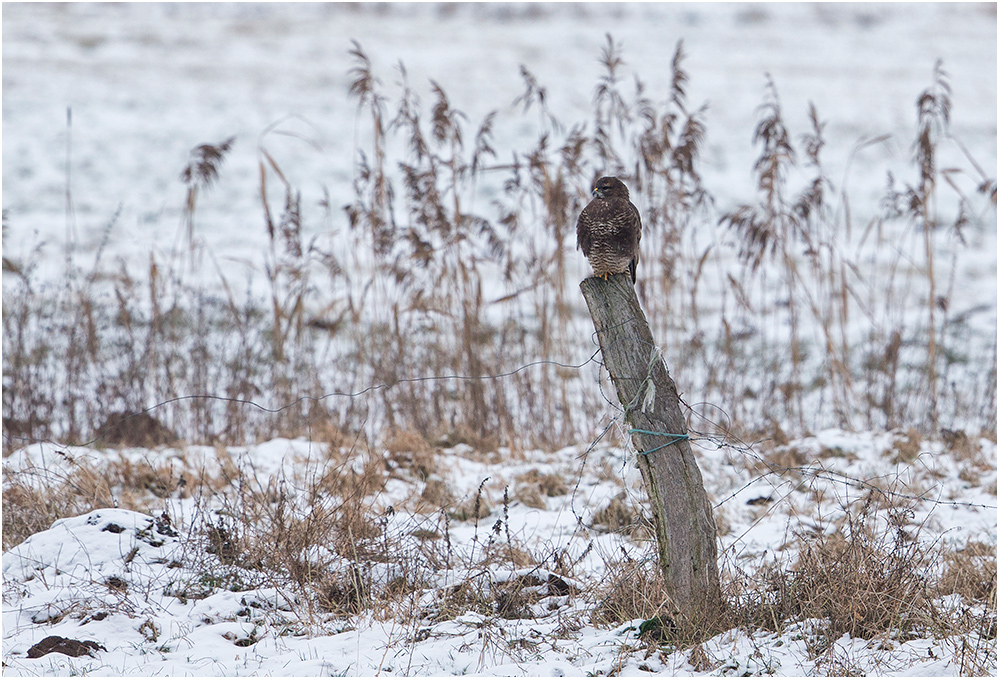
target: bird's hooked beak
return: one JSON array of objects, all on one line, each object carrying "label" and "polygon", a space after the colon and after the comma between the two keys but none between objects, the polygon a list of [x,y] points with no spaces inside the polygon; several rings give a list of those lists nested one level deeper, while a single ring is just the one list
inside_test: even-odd
[{"label": "bird's hooked beak", "polygon": [[591,192],[593,197],[596,198],[603,198],[602,193],[596,186]]}]

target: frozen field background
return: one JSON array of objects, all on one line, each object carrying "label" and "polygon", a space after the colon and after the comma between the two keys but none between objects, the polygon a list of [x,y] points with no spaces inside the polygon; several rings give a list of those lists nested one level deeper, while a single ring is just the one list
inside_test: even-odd
[{"label": "frozen field background", "polygon": [[[524,89],[518,70],[523,63],[546,89],[552,114],[567,123],[588,122],[606,32],[623,44],[627,72],[640,75],[654,101],[666,97],[675,42],[684,39],[691,106],[708,103],[704,181],[723,207],[750,196],[755,110],[763,98],[766,72],[774,78],[791,131],[806,131],[808,102],[813,102],[828,125],[828,166],[837,178],[859,140],[889,133],[891,141],[867,150],[853,166],[849,185],[860,224],[877,210],[885,157],[903,165],[911,153],[917,95],[930,84],[935,59],[942,58],[953,88],[953,129],[991,176],[996,174],[996,6],[985,4],[856,4],[316,5],[41,5],[12,3],[3,8],[3,166],[6,256],[25,256],[43,240],[43,267],[59,268],[67,232],[66,199],[67,107],[72,107],[72,190],[76,255],[91,255],[120,204],[122,208],[107,254],[143,271],[150,251],[169,252],[177,237],[185,191],[178,178],[193,146],[238,138],[215,189],[201,199],[199,238],[224,261],[258,264],[266,239],[256,187],[257,139],[269,125],[294,115],[293,129],[320,147],[318,151],[299,140],[270,141],[269,147],[303,194],[303,205],[319,201],[326,186],[334,207],[349,203],[358,133],[355,102],[348,98],[351,39],[359,41],[388,88],[397,80],[396,63],[403,62],[412,85],[429,99],[429,79],[437,81],[473,125],[498,108],[497,148],[530,148],[537,134],[512,115],[510,105]],[[995,251],[995,234],[982,243],[985,250]]]}]

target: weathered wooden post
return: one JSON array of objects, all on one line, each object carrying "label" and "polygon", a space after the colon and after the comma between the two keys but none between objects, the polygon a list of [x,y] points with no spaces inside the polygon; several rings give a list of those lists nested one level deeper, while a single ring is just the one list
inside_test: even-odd
[{"label": "weathered wooden post", "polygon": [[638,452],[638,465],[649,496],[661,567],[669,592],[674,600],[677,623],[697,624],[715,616],[722,604],[717,563],[716,525],[700,472],[692,452],[675,385],[655,344],[645,316],[639,304],[628,273],[613,275],[606,281],[596,277],[587,278],[580,285],[593,319],[604,362],[623,406],[634,446]]}]

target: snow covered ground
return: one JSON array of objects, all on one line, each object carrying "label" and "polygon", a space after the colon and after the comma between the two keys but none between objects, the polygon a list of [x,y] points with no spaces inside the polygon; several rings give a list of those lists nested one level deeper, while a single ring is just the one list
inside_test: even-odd
[{"label": "snow covered ground", "polygon": [[[648,542],[600,528],[595,515],[625,489],[628,507],[641,508],[638,474],[619,450],[597,448],[582,456],[580,449],[485,457],[464,446],[438,452],[439,467],[432,477],[454,493],[456,508],[481,493],[489,514],[479,519],[451,520],[449,540],[455,551],[454,564],[431,575],[405,616],[341,615],[316,610],[282,575],[245,573],[243,587],[224,586],[226,568],[196,525],[224,505],[225,488],[213,499],[180,498],[180,491],[152,504],[153,515],[109,508],[62,520],[4,554],[3,662],[6,675],[534,675],[687,674],[800,676],[817,674],[952,675],[960,673],[962,639],[915,635],[854,640],[846,634],[818,654],[823,621],[806,619],[774,632],[731,629],[696,648],[658,648],[637,637],[642,618],[613,626],[592,619],[609,566],[626,555],[637,565],[647,556]],[[730,569],[749,571],[775,558],[789,566],[795,559],[796,537],[836,532],[848,508],[854,514],[882,488],[899,507],[909,507],[904,529],[924,543],[957,548],[973,541],[996,546],[996,445],[987,439],[974,443],[978,455],[960,460],[939,443],[925,442],[913,463],[897,462],[906,437],[827,431],[775,450],[801,455],[800,471],[760,475],[753,471],[754,452],[712,447],[696,450],[720,523],[721,562]],[[384,488],[372,498],[372,516],[389,517],[385,532],[402,546],[385,563],[358,561],[373,584],[406,567],[406,545],[418,542],[417,528],[441,528],[439,511],[428,509],[424,489],[432,485],[388,464],[380,465]],[[277,440],[227,452],[232,464],[263,489],[299,484],[331,465],[325,446],[302,440]],[[7,457],[3,473],[39,484],[69,477],[75,468],[98,468],[116,454],[38,444]],[[440,616],[442,592],[468,581],[499,589],[519,576],[523,587],[540,595],[519,613],[476,609]],[[218,475],[220,455],[209,446],[182,449],[124,450],[120,458],[170,468],[175,479]],[[27,658],[28,649],[50,635],[100,644],[93,657],[58,654]],[[518,547],[539,557],[539,563],[525,568],[500,559],[479,560],[507,530]],[[538,503],[522,490],[529,472],[558,475],[567,486]],[[951,594],[933,600],[940,616],[983,613],[980,606]],[[964,636],[967,647],[992,648],[992,668],[996,663],[994,634]],[[552,555],[561,554],[574,573],[551,575]]]}]

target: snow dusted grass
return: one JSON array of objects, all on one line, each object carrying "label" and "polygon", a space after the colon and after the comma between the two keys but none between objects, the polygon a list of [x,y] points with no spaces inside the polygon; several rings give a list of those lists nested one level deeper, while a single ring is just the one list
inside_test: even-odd
[{"label": "snow dusted grass", "polygon": [[[639,671],[730,674],[992,674],[996,666],[996,444],[990,439],[965,440],[957,447],[895,433],[878,437],[832,430],[779,446],[697,448],[720,526],[724,585],[730,609],[712,630],[678,632],[657,618],[666,602],[651,555],[639,474],[617,447],[520,452],[433,447],[413,435],[397,435],[383,447],[368,450],[299,440],[276,440],[252,447],[129,449],[114,452],[36,444],[4,459],[4,673],[239,674],[633,674]],[[95,658],[25,657],[28,648],[50,634],[103,644]],[[50,498],[60,498],[80,513],[39,532],[18,519],[33,512],[51,520]],[[93,477],[106,480],[100,492],[94,492]]]},{"label": "snow dusted grass", "polygon": [[519,97],[474,121],[448,92],[433,81],[428,100],[405,73],[381,73],[360,43],[350,47],[347,96],[354,107],[353,181],[311,203],[303,202],[304,173],[278,151],[289,138],[309,143],[308,123],[290,115],[258,133],[256,176],[242,188],[259,199],[256,213],[243,216],[265,243],[245,277],[198,235],[218,219],[205,208],[239,144],[231,135],[194,147],[186,164],[179,164],[180,224],[172,249],[138,253],[144,264],[104,261],[121,228],[117,211],[99,229],[99,245],[85,266],[67,241],[65,266],[55,282],[42,248],[4,261],[4,448],[47,439],[78,443],[121,443],[106,435],[123,416],[147,412],[186,441],[236,444],[336,430],[376,438],[391,430],[411,430],[434,442],[553,448],[591,440],[606,427],[612,410],[594,383],[602,371],[577,282],[590,273],[573,247],[573,227],[596,175],[617,174],[627,182],[644,218],[643,256],[637,290],[676,382],[698,401],[689,408],[694,427],[722,435],[772,433],[776,427],[797,436],[823,427],[975,431],[996,429],[995,169],[951,129],[956,107],[948,64],[932,64],[924,88],[900,93],[916,122],[898,136],[876,133],[848,142],[859,157],[888,139],[911,150],[901,159],[827,167],[828,119],[812,104],[801,129],[781,102],[781,85],[768,78],[742,136],[752,139],[757,158],[732,174],[725,200],[709,191],[713,168],[704,160],[713,134],[705,107],[688,96],[699,74],[689,70],[684,43],[673,46],[669,84],[654,97],[627,61],[627,48],[608,34],[586,88],[595,92],[591,111],[561,120],[549,107],[546,86],[524,66]]}]

